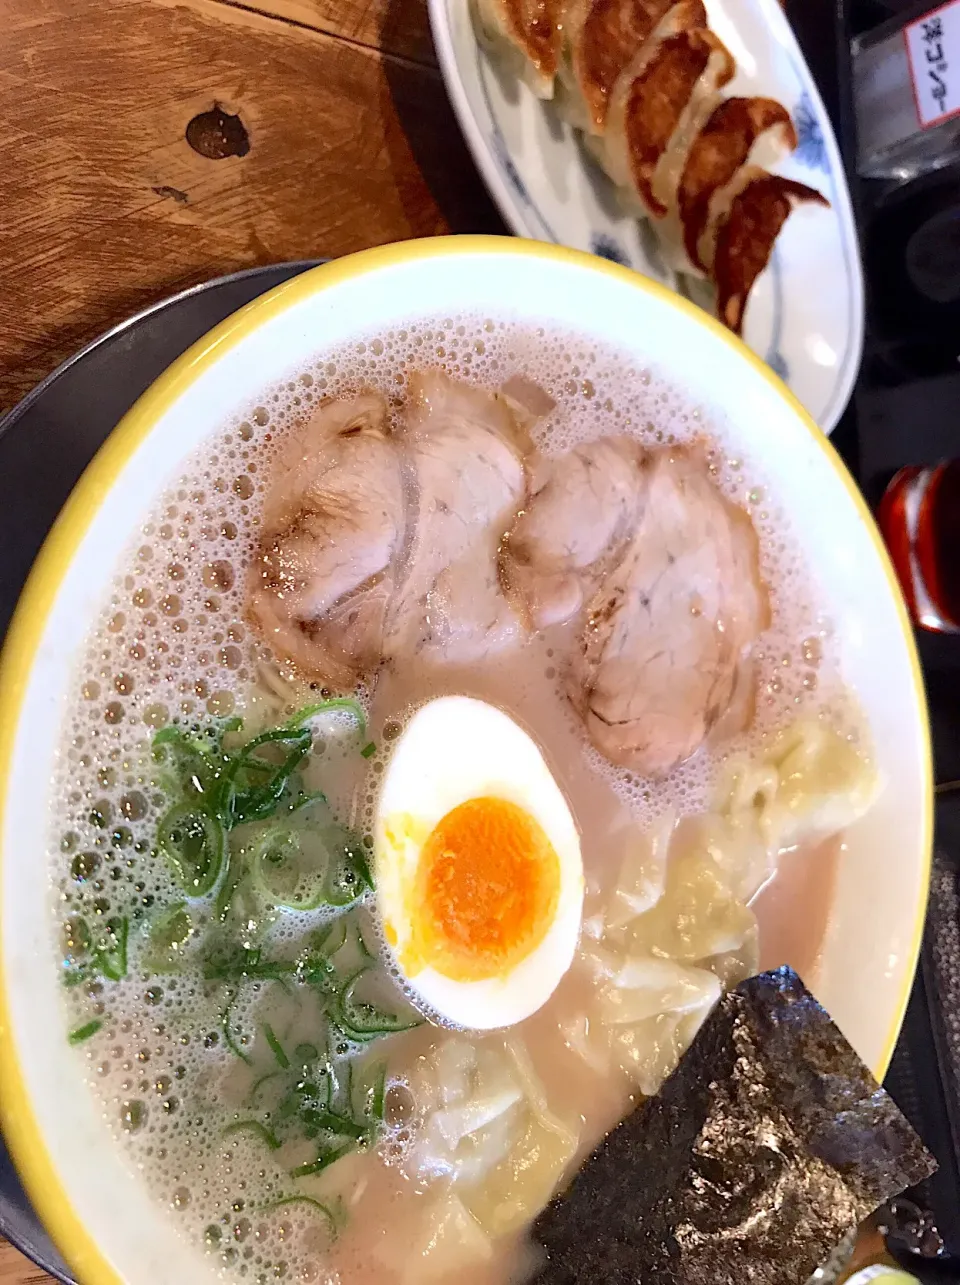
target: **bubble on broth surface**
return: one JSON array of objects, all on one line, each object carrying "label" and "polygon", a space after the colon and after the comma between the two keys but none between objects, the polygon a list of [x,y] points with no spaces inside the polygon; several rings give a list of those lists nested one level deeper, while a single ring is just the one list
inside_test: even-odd
[{"label": "bubble on broth surface", "polygon": [[[244,589],[259,535],[259,515],[275,459],[289,433],[324,399],[375,387],[385,395],[396,423],[412,371],[428,365],[492,390],[519,373],[543,387],[557,408],[532,431],[537,447],[550,456],[605,434],[631,433],[651,447],[710,439],[710,468],[722,493],[749,510],[760,538],[762,572],[772,590],[773,621],[757,652],[759,704],[754,728],[732,748],[747,748],[768,730],[794,717],[798,704],[827,712],[839,686],[829,626],[816,616],[814,595],[786,518],[761,467],[743,459],[727,427],[652,372],[580,335],[558,333],[547,324],[512,325],[481,316],[434,317],[353,340],[268,389],[209,440],[153,505],[122,558],[76,674],[74,703],[64,727],[56,796],[66,801],[50,840],[55,912],[66,928],[65,954],[82,950],[79,924],[103,925],[116,916],[128,916],[133,958],[159,905],[170,903],[170,873],[156,846],[156,826],[169,803],[154,785],[150,737],[171,720],[189,728],[236,714],[267,724],[322,694],[296,682],[244,622]],[[323,1232],[309,1206],[270,1206],[290,1195],[291,1179],[249,1135],[223,1136],[224,1116],[217,1102],[236,1069],[221,1017],[201,978],[185,972],[151,976],[133,972],[105,995],[83,986],[66,992],[68,1030],[90,1019],[90,1003],[104,1004],[103,1025],[77,1052],[110,1130],[150,1179],[174,1226],[237,1280],[314,1279]],[[702,754],[655,784],[606,763],[586,741],[564,694],[564,670],[546,639],[537,639],[510,672],[519,708],[553,691],[567,737],[578,738],[582,764],[611,790],[641,827],[666,814],[702,808],[717,770],[717,760]],[[346,823],[370,833],[382,766],[413,707],[401,704],[378,729],[378,751],[350,800]],[[417,1129],[413,1118],[388,1127],[381,1148],[389,1167],[401,1165]],[[356,747],[345,735],[350,721],[333,719],[325,748],[334,758]],[[261,992],[250,985],[230,1016],[239,1032]],[[295,940],[304,926],[292,916],[273,925],[273,941]],[[366,709],[376,711],[377,692],[357,692]],[[267,682],[251,705],[251,686],[258,677]],[[370,944],[388,957],[375,925]],[[383,1200],[397,1201],[400,1190],[386,1187]]]}]

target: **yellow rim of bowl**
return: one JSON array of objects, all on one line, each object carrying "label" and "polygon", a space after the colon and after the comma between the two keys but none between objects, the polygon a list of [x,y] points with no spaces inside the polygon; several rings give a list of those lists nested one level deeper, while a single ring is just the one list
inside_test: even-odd
[{"label": "yellow rim of bowl", "polygon": [[[933,788],[925,691],[911,625],[893,568],[865,501],[832,445],[795,397],[754,353],[710,316],[666,288],[623,267],[582,252],[543,243],[487,236],[462,236],[406,242],[358,253],[308,271],[249,303],[192,346],[141,396],[104,443],[72,492],[39,553],[16,608],[0,658],[0,708],[5,712],[0,734],[0,837],[23,695],[48,616],[68,566],[93,517],[130,457],[176,400],[229,349],[288,308],[327,289],[372,272],[419,260],[487,254],[533,257],[602,273],[685,313],[709,330],[785,399],[808,428],[810,435],[844,486],[869,533],[895,599],[910,663],[916,699],[927,736],[922,853],[924,890],[917,907],[910,949],[910,965],[876,1074],[881,1078],[890,1060],[908,1000],[924,924],[932,845]],[[3,963],[0,956],[0,1127],[31,1201],[58,1248],[84,1285],[124,1285],[76,1214],[45,1145],[13,1044]]]}]

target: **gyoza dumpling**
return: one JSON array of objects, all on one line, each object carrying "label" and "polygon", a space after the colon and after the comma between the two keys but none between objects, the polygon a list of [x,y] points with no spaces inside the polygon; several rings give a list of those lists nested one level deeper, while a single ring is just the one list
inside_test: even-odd
[{"label": "gyoza dumpling", "polygon": [[527,82],[539,98],[552,98],[561,49],[564,15],[569,0],[472,0],[477,29],[493,47],[494,53],[512,64],[517,74]]},{"label": "gyoza dumpling", "polygon": [[616,183],[635,194],[644,213],[659,220],[670,210],[689,146],[715,103],[717,92],[735,75],[735,61],[718,37],[706,28],[693,26],[659,38],[650,57],[644,52],[621,76],[612,98],[607,123],[605,154],[608,170]]},{"label": "gyoza dumpling", "polygon": [[[591,134],[603,134],[610,99],[620,74],[637,55],[676,0],[573,0],[564,21],[566,59],[561,75],[569,96],[566,113],[578,127]],[[706,15],[704,10],[699,22],[691,25],[706,26]]]},{"label": "gyoza dumpling", "polygon": [[709,265],[701,256],[700,241],[708,225],[711,201],[735,176],[742,166],[755,157],[759,147],[765,146],[771,155],[763,159],[769,164],[796,146],[796,133],[788,112],[782,104],[772,99],[757,97],[746,98],[734,97],[718,103],[690,146],[677,191],[676,211],[686,256],[694,269],[706,273]]},{"label": "gyoza dumpling", "polygon": [[732,198],[726,212],[717,220],[716,240],[711,270],[717,293],[716,307],[718,318],[735,333],[740,335],[749,294],[757,278],[767,265],[777,238],[787,218],[799,203],[814,203],[827,207],[830,203],[819,191],[791,179],[748,166],[744,168],[742,185]]}]

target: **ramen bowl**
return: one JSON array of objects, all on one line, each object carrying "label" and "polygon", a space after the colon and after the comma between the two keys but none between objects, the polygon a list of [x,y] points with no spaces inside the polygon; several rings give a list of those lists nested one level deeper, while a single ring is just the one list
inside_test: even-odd
[{"label": "ramen bowl", "polygon": [[4,1135],[31,1198],[61,1251],[84,1285],[170,1285],[220,1279],[216,1263],[183,1239],[109,1133],[78,1053],[66,1040],[59,944],[48,861],[64,720],[85,637],[103,609],[121,550],[133,545],[146,512],[209,435],[256,400],[258,393],[351,337],[402,327],[422,316],[468,314],[558,327],[624,353],[680,390],[759,468],[786,516],[801,559],[813,576],[843,680],[870,726],[882,789],[870,812],[847,831],[811,986],[864,1060],[881,1075],[891,1055],[910,990],[922,930],[931,846],[932,795],[929,738],[922,682],[911,630],[891,566],[867,508],[836,452],[789,391],[747,348],[706,315],[648,279],[585,254],[521,240],[467,237],[408,243],[358,254],[307,272],[257,300],[224,322],[177,361],[125,416],[84,475],[54,526],[31,574],[8,634],[0,672],[0,699],[5,715],[0,741],[0,1111]]}]

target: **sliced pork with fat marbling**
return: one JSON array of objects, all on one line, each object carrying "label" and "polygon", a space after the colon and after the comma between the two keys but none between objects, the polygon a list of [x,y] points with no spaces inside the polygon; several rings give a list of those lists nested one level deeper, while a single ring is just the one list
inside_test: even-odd
[{"label": "sliced pork with fat marbling", "polygon": [[693,754],[728,708],[753,643],[769,621],[768,594],[760,576],[757,536],[747,514],[724,498],[711,479],[704,449],[695,447],[658,449],[649,460],[644,504],[633,537],[613,569],[606,574],[587,606],[581,641],[570,673],[569,694],[598,750],[611,761],[650,776],[663,775]]},{"label": "sliced pork with fat marbling", "polygon": [[597,439],[559,457],[537,458],[525,436],[525,422],[537,413],[517,410],[514,399],[456,382],[439,371],[412,374],[401,426],[390,436],[386,401],[373,392],[325,403],[286,447],[265,505],[262,542],[251,585],[250,614],[271,647],[309,676],[346,688],[382,663],[469,666],[503,654],[520,643],[529,629],[571,622],[575,643],[568,690],[592,741],[609,760],[648,775],[661,775],[695,752],[713,728],[727,730],[733,709],[750,709],[750,648],[768,620],[768,597],[759,575],[757,538],[747,514],[725,499],[712,481],[704,446],[645,449],[630,436]]},{"label": "sliced pork with fat marbling", "polygon": [[395,658],[416,657],[433,662],[470,663],[521,641],[523,621],[503,592],[499,577],[500,545],[527,493],[524,457],[527,446],[507,399],[456,381],[436,370],[413,374],[401,435],[413,478],[416,513],[414,533],[404,580],[392,608],[385,654]]},{"label": "sliced pork with fat marbling", "polygon": [[388,434],[386,402],[373,392],[323,403],[301,431],[292,436],[280,459],[264,509],[260,550],[254,565],[249,610],[267,641],[279,655],[293,662],[306,675],[338,687],[350,686],[381,659],[387,610],[395,591],[397,557],[404,540],[405,500],[398,447]]},{"label": "sliced pork with fat marbling", "polygon": [[530,496],[509,536],[503,555],[503,577],[510,590],[520,598],[532,623],[537,629],[564,622],[576,615],[606,564],[619,552],[630,537],[638,520],[644,486],[643,449],[634,439],[625,436],[603,438],[581,445],[559,457],[539,458],[531,465]]}]

